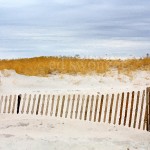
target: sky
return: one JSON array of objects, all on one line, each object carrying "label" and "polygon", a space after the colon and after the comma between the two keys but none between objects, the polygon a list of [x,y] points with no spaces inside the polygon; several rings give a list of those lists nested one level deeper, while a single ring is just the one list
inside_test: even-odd
[{"label": "sky", "polygon": [[150,53],[150,0],[85,0],[0,0],[0,59],[7,58],[33,57],[38,56],[73,56],[79,54],[80,56],[93,57],[103,57],[107,56],[122,57],[141,57],[146,55],[146,53]]}]

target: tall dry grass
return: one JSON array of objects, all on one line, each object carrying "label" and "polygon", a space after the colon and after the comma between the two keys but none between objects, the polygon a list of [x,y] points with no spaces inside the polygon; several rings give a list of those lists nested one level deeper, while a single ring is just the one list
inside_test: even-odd
[{"label": "tall dry grass", "polygon": [[45,76],[49,74],[55,73],[70,74],[80,74],[99,73],[105,73],[113,68],[113,69],[117,69],[119,73],[122,73],[129,74],[134,71],[139,70],[143,70],[150,71],[150,58],[135,59],[123,60],[116,60],[94,59],[89,59],[69,58],[47,57],[36,57],[34,58],[19,59],[9,60],[0,60],[0,70],[7,69],[15,70],[17,73],[25,75],[34,76]]}]

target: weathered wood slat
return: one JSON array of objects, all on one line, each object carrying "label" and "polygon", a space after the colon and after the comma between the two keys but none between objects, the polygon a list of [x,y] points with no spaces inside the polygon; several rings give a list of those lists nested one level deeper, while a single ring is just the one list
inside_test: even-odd
[{"label": "weathered wood slat", "polygon": [[145,107],[144,119],[143,124],[143,130],[147,129],[146,128],[147,122],[146,123],[146,118],[147,114],[146,116],[147,112],[147,107]]},{"label": "weathered wood slat", "polygon": [[45,95],[43,95],[42,105],[41,110],[41,115],[43,115],[44,111],[45,99]]},{"label": "weathered wood slat", "polygon": [[74,107],[75,99],[75,95],[74,93],[72,101],[72,105],[70,115],[71,120],[73,117]]},{"label": "weathered wood slat", "polygon": [[38,115],[40,103],[41,98],[41,94],[40,93],[38,100],[36,112],[36,115]]},{"label": "weathered wood slat", "polygon": [[26,98],[27,94],[24,94],[23,102],[22,107],[21,113],[22,113],[23,115],[25,106]]},{"label": "weathered wood slat", "polygon": [[122,114],[124,101],[124,92],[122,93],[121,102],[120,111],[119,124],[120,126],[122,119]]},{"label": "weathered wood slat", "polygon": [[53,115],[54,107],[54,103],[55,95],[53,95],[52,98],[51,106],[50,115],[51,117]]},{"label": "weathered wood slat", "polygon": [[45,115],[47,116],[48,115],[49,103],[50,99],[50,95],[48,95],[47,100],[46,108]]},{"label": "weathered wood slat", "polygon": [[148,112],[149,115],[149,119],[148,130],[150,133],[150,87],[148,87],[148,99],[149,107],[148,105],[149,114]]},{"label": "weathered wood slat", "polygon": [[131,93],[127,92],[126,104],[125,109],[124,121],[124,125],[125,127],[126,123],[128,111],[129,98],[130,94]]},{"label": "weathered wood slat", "polygon": [[82,118],[83,108],[85,99],[85,95],[83,95],[82,100],[81,108],[80,113],[80,121]]},{"label": "weathered wood slat", "polygon": [[95,109],[94,122],[96,122],[97,112],[98,107],[99,95],[97,95],[96,100]]},{"label": "weathered wood slat", "polygon": [[101,99],[99,112],[98,122],[101,122],[101,117],[102,113],[103,103],[104,95],[101,95]]},{"label": "weathered wood slat", "polygon": [[75,119],[77,119],[79,106],[80,96],[81,95],[78,95],[76,108]]},{"label": "weathered wood slat", "polygon": [[145,117],[146,129],[148,131],[150,131],[150,119],[149,121],[150,117],[149,118],[150,113],[149,115],[150,109],[149,111],[150,107],[149,109],[150,103],[149,105],[150,101],[149,93],[150,91],[150,89],[149,86],[146,90],[146,113]]},{"label": "weathered wood slat", "polygon": [[35,93],[33,100],[32,108],[31,113],[32,115],[34,113],[35,103],[36,99],[36,95]]},{"label": "weathered wood slat", "polygon": [[108,103],[109,95],[107,93],[106,97],[106,101],[104,114],[104,118],[103,122],[106,122],[106,118],[108,107]]},{"label": "weathered wood slat", "polygon": [[145,90],[143,90],[142,99],[140,113],[139,122],[138,129],[142,128],[141,127],[142,116],[143,112],[143,108],[145,96]]},{"label": "weathered wood slat", "polygon": [[9,99],[8,112],[9,114],[11,110],[12,97],[12,95],[10,95]]},{"label": "weathered wood slat", "polygon": [[114,98],[114,94],[112,94],[111,103],[110,105],[109,118],[108,122],[111,123],[112,113],[113,104]]},{"label": "weathered wood slat", "polygon": [[6,113],[7,105],[7,100],[8,96],[6,96],[5,99],[4,108],[3,113]]},{"label": "weathered wood slat", "polygon": [[2,111],[3,100],[3,96],[1,96],[0,103],[0,114]]},{"label": "weathered wood slat", "polygon": [[94,95],[92,95],[91,102],[90,112],[89,121],[93,120],[92,119],[93,106],[94,99]]},{"label": "weathered wood slat", "polygon": [[55,114],[56,118],[58,114],[59,103],[60,99],[60,95],[59,94],[57,101],[56,109]]},{"label": "weathered wood slat", "polygon": [[20,111],[21,107],[20,109],[21,105],[20,107],[22,100],[22,95],[20,93],[17,98],[17,114],[21,113],[20,112]]},{"label": "weathered wood slat", "polygon": [[88,94],[87,98],[85,110],[84,120],[87,120],[87,114],[88,110],[89,100],[90,96]]},{"label": "weathered wood slat", "polygon": [[134,94],[135,92],[133,90],[132,95],[131,101],[130,112],[129,123],[129,127],[131,127],[132,119],[133,108],[134,102]]},{"label": "weathered wood slat", "polygon": [[117,116],[118,110],[118,106],[120,94],[118,92],[117,97],[115,109],[114,122],[115,125],[116,123]]},{"label": "weathered wood slat", "polygon": [[137,95],[137,99],[135,111],[134,123],[133,128],[136,128],[136,124],[138,111],[139,99],[140,95],[140,91],[138,91]]},{"label": "weathered wood slat", "polygon": [[67,118],[69,110],[70,103],[70,99],[71,99],[70,95],[68,95],[67,105],[65,114],[65,118]]},{"label": "weathered wood slat", "polygon": [[17,96],[15,95],[14,94],[13,103],[12,110],[12,114],[14,114],[15,110],[16,106],[15,108],[16,104],[16,100]]},{"label": "weathered wood slat", "polygon": [[61,108],[60,117],[64,116],[63,115],[64,106],[65,100],[65,94],[62,99],[62,103]]},{"label": "weathered wood slat", "polygon": [[28,103],[26,113],[27,115],[29,112],[31,100],[31,94],[30,94],[28,99]]}]

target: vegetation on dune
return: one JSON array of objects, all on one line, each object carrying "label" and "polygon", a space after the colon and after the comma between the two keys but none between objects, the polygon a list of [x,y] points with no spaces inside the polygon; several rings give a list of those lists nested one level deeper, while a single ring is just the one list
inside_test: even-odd
[{"label": "vegetation on dune", "polygon": [[141,70],[150,71],[150,58],[135,59],[121,60],[115,60],[95,59],[82,59],[78,58],[62,57],[36,57],[34,58],[17,59],[7,60],[0,60],[0,70],[6,69],[15,70],[17,73],[25,75],[34,76],[45,76],[49,74],[55,73],[70,74],[79,74],[98,73],[106,73],[106,72],[111,70],[112,69],[117,69],[119,73],[122,73],[129,74],[134,71]]}]

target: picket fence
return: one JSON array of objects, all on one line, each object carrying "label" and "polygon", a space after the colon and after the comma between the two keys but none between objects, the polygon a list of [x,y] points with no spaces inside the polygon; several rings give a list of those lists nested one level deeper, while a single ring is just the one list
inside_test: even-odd
[{"label": "picket fence", "polygon": [[138,129],[150,131],[150,89],[149,86],[146,90],[135,92],[136,91],[128,92],[124,92],[116,94],[112,94],[86,95],[50,95],[42,94],[36,95],[38,94],[32,95],[33,94],[26,95],[28,94],[20,95],[10,95],[0,96],[0,114],[21,114],[42,115],[60,117],[83,120],[87,121],[100,122],[109,123],[117,125],[121,125],[129,127],[137,128]]}]

